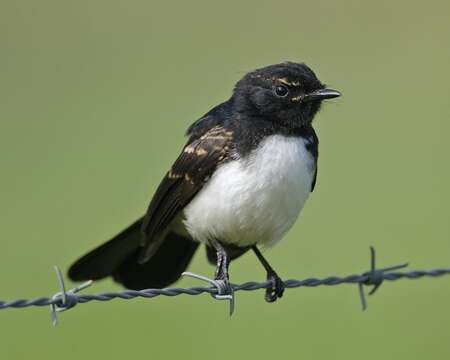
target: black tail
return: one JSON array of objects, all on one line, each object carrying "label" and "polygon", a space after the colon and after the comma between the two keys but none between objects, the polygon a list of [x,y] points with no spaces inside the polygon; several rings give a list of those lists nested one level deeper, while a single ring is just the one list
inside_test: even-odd
[{"label": "black tail", "polygon": [[112,239],[93,250],[75,262],[70,268],[68,274],[70,279],[75,281],[90,280],[96,280],[111,276],[118,282],[130,289],[161,288],[168,286],[177,280],[188,265],[199,244],[188,238],[169,232],[155,254],[145,264],[139,264],[138,261],[141,250],[140,246],[142,217]]}]

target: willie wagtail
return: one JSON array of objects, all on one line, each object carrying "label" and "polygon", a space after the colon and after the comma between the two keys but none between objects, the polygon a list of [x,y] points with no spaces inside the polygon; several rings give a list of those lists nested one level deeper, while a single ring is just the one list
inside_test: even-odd
[{"label": "willie wagtail", "polygon": [[208,261],[216,266],[215,279],[229,282],[228,269],[229,263],[251,249],[265,268],[268,280],[272,282],[272,288],[266,290],[266,300],[272,302],[283,295],[284,283],[264,258],[257,246],[270,246],[279,241],[295,222],[310,192],[314,189],[317,175],[318,139],[312,125],[312,120],[320,108],[323,100],[340,96],[340,92],[325,87],[310,68],[302,63],[287,62],[258,69],[247,74],[236,84],[231,98],[215,107],[190,126],[187,131],[188,140],[181,153],[158,187],[145,215],[113,238],[76,261],[69,270],[69,277],[74,281],[102,279],[109,276],[129,289],[162,288],[176,281],[187,267],[200,243],[205,243]]}]

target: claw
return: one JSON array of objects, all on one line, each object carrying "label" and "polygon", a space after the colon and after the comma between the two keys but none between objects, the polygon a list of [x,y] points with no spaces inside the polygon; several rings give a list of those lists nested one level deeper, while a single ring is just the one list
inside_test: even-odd
[{"label": "claw", "polygon": [[284,283],[280,277],[275,273],[268,273],[267,280],[271,282],[272,283],[272,287],[271,288],[267,288],[266,291],[265,298],[266,302],[275,302],[277,299],[282,297],[284,292],[285,287]]}]

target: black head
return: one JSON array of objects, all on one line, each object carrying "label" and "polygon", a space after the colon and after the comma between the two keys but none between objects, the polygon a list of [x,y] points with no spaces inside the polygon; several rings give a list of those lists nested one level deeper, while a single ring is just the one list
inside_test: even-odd
[{"label": "black head", "polygon": [[233,94],[235,109],[247,115],[266,118],[268,120],[278,122],[281,126],[294,127],[301,127],[310,125],[315,115],[319,110],[323,100],[337,97],[341,95],[338,91],[326,88],[318,79],[312,70],[303,63],[286,62],[281,64],[277,64],[258,69],[245,75],[236,85]]}]

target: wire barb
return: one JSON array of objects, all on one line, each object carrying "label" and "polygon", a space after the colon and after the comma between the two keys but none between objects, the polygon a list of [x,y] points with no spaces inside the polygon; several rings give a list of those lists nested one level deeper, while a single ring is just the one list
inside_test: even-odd
[{"label": "wire barb", "polygon": [[64,279],[60,270],[58,266],[54,266],[54,268],[57,278],[58,283],[61,291],[53,295],[51,298],[53,301],[50,305],[50,310],[52,323],[55,327],[58,322],[57,312],[62,312],[74,307],[78,302],[78,297],[74,295],[80,291],[92,285],[94,281],[90,280],[84,283],[73,289],[66,291]]},{"label": "wire barb", "polygon": [[379,269],[376,268],[376,252],[373,246],[370,246],[370,270],[362,275],[367,277],[367,279],[358,283],[358,287],[360,299],[363,312],[368,308],[366,297],[364,291],[364,285],[373,285],[372,289],[368,293],[369,296],[374,294],[381,285],[385,279],[385,273],[386,273],[405,268],[410,265],[408,263],[387,267]]},{"label": "wire barb", "polygon": [[234,312],[235,308],[235,298],[233,286],[223,280],[214,280],[207,277],[190,272],[183,272],[181,276],[186,276],[190,277],[207,282],[215,287],[217,293],[211,293],[212,297],[217,300],[229,300],[229,314],[231,317]]}]

